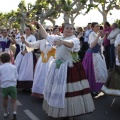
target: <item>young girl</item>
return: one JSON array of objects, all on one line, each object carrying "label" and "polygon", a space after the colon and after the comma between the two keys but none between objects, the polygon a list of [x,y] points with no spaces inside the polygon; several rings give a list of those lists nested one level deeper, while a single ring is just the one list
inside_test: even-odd
[{"label": "young girl", "polygon": [[16,87],[18,76],[16,67],[10,63],[10,55],[7,53],[2,53],[0,57],[1,62],[3,63],[0,67],[0,78],[2,79],[0,79],[2,91],[3,102],[4,112],[4,117],[8,117],[9,113],[7,109],[8,97],[9,95],[11,98],[11,100],[13,112],[13,116],[12,120],[17,120],[16,117],[16,102],[17,94]]}]

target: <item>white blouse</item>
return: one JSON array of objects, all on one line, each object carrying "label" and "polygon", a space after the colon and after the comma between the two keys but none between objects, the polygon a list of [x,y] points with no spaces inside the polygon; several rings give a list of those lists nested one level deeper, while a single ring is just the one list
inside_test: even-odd
[{"label": "white blouse", "polygon": [[[20,45],[20,51],[24,51],[25,49],[26,48],[28,52],[30,52],[34,50],[35,49],[27,47],[24,43],[21,42],[21,38],[17,39],[16,38],[16,43]],[[30,43],[36,42],[36,39],[34,35],[30,35],[30,36],[26,38],[26,35],[23,35],[25,39],[27,42],[32,42]]]},{"label": "white blouse", "polygon": [[69,67],[73,67],[73,59],[71,53],[70,55],[70,51],[73,52],[78,52],[80,49],[80,43],[79,39],[76,38],[75,35],[73,35],[69,37],[66,38],[57,36],[53,36],[49,35],[50,36],[47,36],[46,40],[52,44],[53,44],[55,40],[59,40],[70,41],[74,44],[72,48],[69,48],[63,45],[57,47],[56,50],[56,55],[55,56],[56,60],[60,60],[59,59],[63,62],[67,62]]},{"label": "white blouse", "polygon": [[[89,38],[88,42],[91,48],[91,44],[94,42],[98,35],[94,32],[91,32],[89,36]],[[99,36],[98,44],[101,46],[103,42],[103,39],[100,37]]]},{"label": "white blouse", "polygon": [[4,88],[12,86],[16,86],[18,77],[18,75],[16,67],[10,63],[4,63],[6,64],[2,64],[0,67],[0,76],[1,88]]},{"label": "white blouse", "polygon": [[46,39],[50,44],[54,44],[54,41],[57,40],[61,40],[73,42],[73,44],[74,44],[72,48],[68,48],[67,46],[67,49],[71,51],[78,52],[80,49],[80,43],[79,39],[74,36],[76,35],[73,35],[69,37],[64,38],[63,36],[62,36],[48,35]]},{"label": "white blouse", "polygon": [[[120,44],[120,34],[118,34],[115,40],[115,47],[119,46],[117,45]],[[116,55],[116,65],[119,65],[120,67],[120,63],[118,59],[118,55]]]},{"label": "white blouse", "polygon": [[44,53],[46,56],[48,52],[52,49],[52,45],[50,45],[44,38],[43,40],[39,40],[33,43],[29,43],[29,47],[32,48],[36,49],[40,49],[40,51]]}]

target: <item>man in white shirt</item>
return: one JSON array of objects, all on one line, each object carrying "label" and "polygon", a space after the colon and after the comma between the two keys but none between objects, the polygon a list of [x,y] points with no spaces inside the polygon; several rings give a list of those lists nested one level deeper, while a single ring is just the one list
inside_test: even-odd
[{"label": "man in white shirt", "polygon": [[85,53],[89,47],[88,42],[89,34],[90,34],[92,30],[91,27],[91,23],[88,23],[87,28],[86,32],[85,30],[84,41],[84,45]]},{"label": "man in white shirt", "polygon": [[117,23],[113,23],[111,27],[112,29],[112,30],[108,36],[109,37],[107,37],[109,41],[110,39],[110,66],[109,70],[111,71],[113,68],[115,61],[115,47],[114,46],[115,40],[118,34],[120,33],[120,29],[118,28],[118,24]]},{"label": "man in white shirt", "polygon": [[3,102],[4,112],[4,117],[8,117],[9,113],[7,110],[8,96],[12,97],[11,98],[12,107],[13,111],[13,116],[12,120],[17,120],[16,117],[16,106],[17,108],[16,104],[17,92],[16,87],[18,76],[16,67],[10,63],[10,55],[7,53],[2,53],[0,57],[1,62],[3,63],[0,67],[0,80],[2,91]]}]

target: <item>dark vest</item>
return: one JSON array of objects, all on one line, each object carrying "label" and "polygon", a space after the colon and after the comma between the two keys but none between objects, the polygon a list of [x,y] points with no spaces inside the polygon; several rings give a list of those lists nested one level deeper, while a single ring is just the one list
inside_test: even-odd
[{"label": "dark vest", "polygon": [[91,48],[88,49],[87,52],[96,53],[100,53],[100,45],[97,43],[95,47]]},{"label": "dark vest", "polygon": [[5,48],[9,48],[10,46],[11,41],[9,40],[5,41],[0,41],[0,48],[1,46],[3,53],[5,50]]}]

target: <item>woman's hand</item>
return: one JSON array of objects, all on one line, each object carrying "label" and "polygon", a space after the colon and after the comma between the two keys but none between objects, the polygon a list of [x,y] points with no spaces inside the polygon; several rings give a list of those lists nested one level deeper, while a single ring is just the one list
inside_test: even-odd
[{"label": "woman's hand", "polygon": [[55,40],[54,42],[54,46],[58,47],[59,46],[63,45],[63,44],[61,40]]},{"label": "woman's hand", "polygon": [[41,25],[41,24],[36,21],[32,21],[31,24],[35,25],[37,29],[39,29]]},{"label": "woman's hand", "polygon": [[77,38],[79,39],[83,36],[83,32],[82,32],[78,34]]},{"label": "woman's hand", "polygon": [[73,42],[62,40],[56,40],[55,39],[54,44],[56,47],[63,45],[69,48],[72,48],[74,44],[73,43]]},{"label": "woman's hand", "polygon": [[21,40],[24,44],[25,40],[24,36],[21,36]]},{"label": "woman's hand", "polygon": [[98,36],[100,36],[98,37],[103,36],[103,31],[101,31],[103,30],[99,31]]}]

